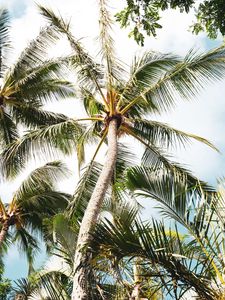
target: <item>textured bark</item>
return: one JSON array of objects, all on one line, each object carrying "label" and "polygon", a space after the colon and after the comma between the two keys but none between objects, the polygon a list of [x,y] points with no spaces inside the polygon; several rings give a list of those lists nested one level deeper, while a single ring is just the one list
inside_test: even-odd
[{"label": "textured bark", "polygon": [[4,222],[6,223],[3,223],[0,233],[0,248],[2,244],[5,239],[6,235],[8,231],[9,227],[8,221]]},{"label": "textured bark", "polygon": [[141,287],[142,277],[140,275],[142,272],[142,268],[140,266],[140,261],[142,261],[138,258],[137,257],[134,261],[133,269],[134,279],[134,283],[135,283],[131,296],[129,300],[140,300],[141,292]]},{"label": "textured bark", "polygon": [[129,300],[140,300],[140,288],[141,284],[135,284],[135,285],[132,292],[131,296]]},{"label": "textured bark", "polygon": [[74,261],[74,274],[73,285],[72,300],[91,300],[92,298],[90,294],[89,282],[91,266],[90,267],[91,259],[91,254],[88,245],[91,240],[91,231],[94,227],[97,222],[103,198],[109,185],[113,172],[115,166],[117,154],[117,119],[112,119],[109,124],[108,135],[108,149],[104,165],[86,210],[81,224],[77,242],[77,246]]}]

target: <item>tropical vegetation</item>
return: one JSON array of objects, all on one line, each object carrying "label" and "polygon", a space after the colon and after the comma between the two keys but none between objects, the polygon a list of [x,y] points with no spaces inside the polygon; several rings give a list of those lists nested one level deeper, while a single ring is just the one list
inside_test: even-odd
[{"label": "tropical vegetation", "polygon": [[[0,203],[0,218],[1,224],[0,241],[7,249],[7,244],[20,238],[30,263],[29,278],[18,281],[9,297],[27,299],[32,296],[42,299],[135,299],[185,299],[187,292],[197,295],[200,299],[224,299],[224,230],[222,210],[224,206],[224,196],[197,178],[180,164],[172,161],[170,153],[176,145],[185,146],[190,140],[196,140],[216,150],[214,145],[202,137],[181,131],[154,119],[154,115],[169,111],[180,99],[191,100],[209,83],[219,80],[225,75],[225,45],[204,53],[190,51],[184,58],[177,55],[146,51],[135,56],[130,69],[117,57],[112,36],[112,19],[105,0],[99,0],[100,14],[99,55],[94,59],[73,34],[69,23],[49,9],[40,6],[39,10],[50,24],[25,50],[17,63],[3,76],[2,95],[2,135],[1,170],[4,178],[15,177],[33,157],[42,158],[54,157],[60,153],[68,155],[76,151],[80,177],[73,196],[58,191],[56,184],[60,182],[66,171],[62,163],[58,161],[48,163],[32,172],[15,193],[10,204]],[[76,75],[77,82],[75,88],[86,115],[74,118],[43,111],[44,100],[59,99],[75,95],[73,85],[61,77],[70,68]],[[37,245],[36,232],[41,234],[49,252],[60,259],[63,267],[57,270],[44,269],[35,273],[32,265],[33,259]],[[54,38],[66,37],[72,51],[71,56],[55,60],[46,60],[47,48]],[[161,216],[172,219],[170,223],[155,218],[144,222],[141,218],[141,208],[138,202],[139,196],[159,204]],[[7,45],[8,28],[8,14],[4,9],[1,15],[0,32],[3,50]],[[136,157],[124,142],[134,140],[142,147],[141,157]],[[88,145],[95,145],[91,160],[87,162],[84,156]],[[17,124],[22,124],[30,130],[21,136],[18,132]],[[105,149],[107,150],[104,163],[96,160]]]},{"label": "tropical vegetation", "polygon": [[57,39],[57,33],[52,30],[51,26],[46,27],[41,29],[39,34],[24,50],[16,61],[10,66],[10,57],[12,50],[10,35],[10,19],[8,9],[0,9],[0,51],[1,55],[0,60],[0,125],[1,149],[19,138],[19,125],[23,125],[30,129],[34,129],[38,126],[49,124],[54,124],[66,119],[63,115],[43,110],[43,105],[50,100],[67,98],[74,95],[72,87],[70,83],[63,79],[62,67],[65,59],[48,59],[48,52],[50,47]]},{"label": "tropical vegetation", "polygon": [[132,26],[132,30],[129,35],[129,36],[134,38],[137,43],[143,46],[144,42],[145,36],[155,36],[158,34],[158,30],[162,28],[162,26],[160,22],[163,12],[169,10],[179,10],[180,13],[195,14],[192,24],[190,26],[192,33],[198,34],[204,30],[211,39],[215,39],[220,34],[225,35],[225,25],[224,21],[225,13],[225,8],[224,1],[218,0],[205,0],[201,1],[189,0],[169,0],[171,1],[163,0],[160,1],[156,0],[145,0],[141,1],[137,0],[127,0],[126,6],[116,14],[116,18],[122,27],[128,27]]}]

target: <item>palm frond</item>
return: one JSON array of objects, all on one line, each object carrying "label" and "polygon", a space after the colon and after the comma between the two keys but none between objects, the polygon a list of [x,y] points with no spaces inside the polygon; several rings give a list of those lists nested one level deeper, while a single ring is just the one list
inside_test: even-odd
[{"label": "palm frond", "polygon": [[1,9],[0,12],[0,78],[2,78],[5,71],[7,67],[6,63],[8,51],[10,48],[9,28],[9,14],[7,9]]},{"label": "palm frond", "polygon": [[101,87],[100,81],[103,77],[103,73],[99,65],[95,63],[91,57],[83,48],[80,42],[75,39],[70,31],[69,24],[64,21],[61,17],[56,16],[54,12],[44,7],[39,6],[40,11],[43,16],[49,21],[50,21],[56,31],[66,35],[67,38],[72,48],[75,53],[74,58],[72,61],[72,65],[76,68],[78,68],[78,78],[82,87],[88,89],[97,90],[102,97],[103,101],[107,104],[104,96],[101,90],[100,85]]},{"label": "palm frond", "polygon": [[89,201],[94,189],[98,179],[100,173],[102,168],[102,165],[94,161],[92,161],[88,166],[84,168],[83,172],[77,185],[73,199],[68,208],[68,213],[71,217],[72,216],[76,215],[78,219],[82,219],[83,214]]},{"label": "palm frond", "polygon": [[112,199],[114,198],[112,197],[105,198],[102,206],[102,210],[103,212],[107,212],[111,214],[113,218],[113,222],[116,223],[123,223],[128,225],[128,226],[134,222],[138,216],[140,211],[140,207],[138,206],[137,202],[132,201],[134,202],[129,201],[129,195],[124,192],[119,192],[115,195],[116,199]]},{"label": "palm frond", "polygon": [[168,153],[167,155],[163,152],[161,148],[157,147],[156,146],[149,143],[135,134],[132,127],[122,126],[121,125],[122,130],[129,135],[133,137],[137,140],[143,145],[145,146],[145,151],[142,158],[142,162],[144,165],[146,164],[154,170],[160,169],[163,167],[168,170],[175,171],[175,164],[172,163],[168,158]]},{"label": "palm frond", "polygon": [[27,47],[22,53],[17,61],[13,67],[10,71],[10,75],[6,81],[5,85],[8,86],[12,80],[11,78],[16,81],[17,81],[27,76],[27,71],[36,67],[40,65],[45,61],[48,54],[48,50],[50,46],[54,45],[54,44],[59,37],[59,34],[50,26],[41,29],[39,35],[32,41],[31,41]]},{"label": "palm frond", "polygon": [[175,68],[171,70],[151,88],[147,88],[144,93],[147,98],[153,98],[155,102],[160,101],[160,105],[164,100],[166,110],[166,105],[170,103],[174,103],[175,96],[173,95],[177,94],[186,99],[191,99],[203,89],[203,87],[212,82],[220,80],[224,76],[225,70],[225,49],[223,44],[223,46],[210,51],[205,54],[198,54],[191,50],[186,56],[183,63],[178,64]]},{"label": "palm frond", "polygon": [[99,20],[100,30],[99,39],[101,47],[101,48],[100,52],[102,56],[102,60],[104,60],[106,64],[106,85],[108,92],[108,94],[107,99],[112,111],[113,103],[113,97],[112,93],[113,89],[113,79],[117,77],[115,73],[114,75],[114,70],[116,70],[115,64],[116,64],[115,52],[114,43],[113,39],[111,35],[112,27],[112,20],[110,14],[108,10],[106,1],[104,0],[100,0],[99,2],[100,14]]},{"label": "palm frond", "polygon": [[12,238],[12,242],[17,245],[18,248],[22,255],[22,253],[24,253],[26,257],[28,265],[28,275],[31,275],[34,271],[34,265],[36,257],[40,250],[37,238],[36,238],[24,228],[20,227],[16,231],[14,230]]},{"label": "palm frond", "polygon": [[119,143],[118,144],[118,148],[116,164],[115,166],[114,173],[113,183],[120,182],[125,179],[125,173],[126,169],[132,166],[136,165],[137,161],[137,157],[135,155],[125,144]]},{"label": "palm frond", "polygon": [[56,255],[62,258],[72,270],[74,256],[75,252],[77,236],[79,231],[79,226],[76,226],[76,221],[72,220],[68,220],[65,215],[61,214],[59,214],[53,217],[53,230],[54,242],[57,244],[56,251],[52,252]]},{"label": "palm frond", "polygon": [[[208,205],[213,202],[217,195],[214,189],[203,182],[196,179],[188,173],[181,173],[182,170],[175,173],[171,172],[167,172],[163,169],[155,171],[150,167],[141,167],[137,166],[129,169],[127,173],[128,182],[127,180],[127,186],[133,190],[138,190],[151,198],[156,200],[159,203],[163,203],[169,208],[165,208],[163,214],[168,216],[169,209],[174,213],[173,218],[180,222],[185,226],[186,218],[190,218],[194,215],[188,215],[188,210],[193,203],[200,203],[203,196]],[[189,223],[193,222],[192,218],[188,221]]]},{"label": "palm frond", "polygon": [[19,204],[22,209],[22,217],[26,217],[25,225],[33,229],[39,229],[43,222],[43,218],[45,217],[47,218],[52,216],[65,210],[71,200],[71,195],[66,193],[61,192],[52,190],[48,190],[35,195],[32,195],[28,198],[23,199]]},{"label": "palm frond", "polygon": [[73,120],[67,120],[67,121],[52,125],[43,127],[40,129],[35,130],[25,135],[20,139],[12,143],[2,152],[1,157],[1,166],[4,176],[14,177],[19,172],[23,169],[28,160],[35,154],[35,158],[42,158],[47,156],[54,157],[60,153],[57,150],[66,154],[70,154],[74,151],[76,146],[76,142],[79,138],[83,131],[84,126],[80,126]]},{"label": "palm frond", "polygon": [[36,107],[35,107],[31,104],[22,104],[17,106],[15,105],[13,106],[12,111],[13,116],[17,123],[23,124],[29,128],[30,127],[34,128],[38,126],[38,127],[46,125],[53,125],[55,124],[64,122],[68,120],[68,117],[62,114],[52,112],[43,110],[43,109]]},{"label": "palm frond", "polygon": [[100,103],[90,91],[83,89],[82,89],[81,93],[81,97],[83,101],[83,103],[85,110],[89,117],[90,116],[97,115],[101,115],[104,111],[104,107],[102,103]]},{"label": "palm frond", "polygon": [[[120,106],[124,106],[129,105],[132,99],[140,98],[137,104],[140,110],[144,112],[146,109],[146,98],[140,96],[145,94],[143,92],[144,88],[151,86],[155,83],[169,70],[180,62],[181,58],[171,54],[164,54],[152,51],[149,51],[140,56],[136,55],[131,66],[130,77],[128,81],[125,85],[123,92],[121,93]],[[154,111],[158,111],[160,109],[149,99],[149,103],[148,112]]]},{"label": "palm frond", "polygon": [[31,83],[27,82],[22,86],[18,87],[18,90],[10,96],[13,98],[14,97],[17,99],[24,99],[24,102],[31,102],[36,103],[39,105],[47,102],[50,101],[68,98],[75,96],[74,89],[71,83],[65,80],[60,80],[56,78],[54,79],[48,79],[43,78],[37,81],[33,78]]},{"label": "palm frond", "polygon": [[196,135],[184,132],[171,127],[166,124],[159,122],[155,121],[151,121],[143,119],[133,119],[133,127],[132,129],[137,136],[138,136],[148,143],[154,145],[164,148],[170,148],[178,145],[185,146],[191,139],[196,140],[207,145],[217,151],[219,150],[215,147],[212,143],[205,139]]},{"label": "palm frond", "polygon": [[75,92],[74,88],[72,84],[66,80],[63,80],[66,71],[65,67],[68,62],[69,58],[59,58],[56,60],[47,60],[44,64],[37,66],[32,67],[27,70],[25,74],[20,74],[21,76],[19,79],[15,78],[13,72],[9,71],[5,79],[4,84],[2,88],[2,95],[4,95],[6,104],[18,106],[19,105],[26,104],[29,102],[35,105],[35,104],[39,106],[43,104],[44,101],[54,99],[58,100],[59,96],[63,99],[69,97],[74,96]]},{"label": "palm frond", "polygon": [[142,83],[142,87],[140,90],[140,94],[131,101],[122,111],[124,112],[128,111],[130,107],[134,106],[145,99],[146,105],[146,110],[149,105],[150,109],[152,106],[160,109],[160,111],[166,111],[171,108],[171,106],[175,104],[176,99],[180,96],[185,99],[191,99],[202,90],[204,86],[214,81],[220,80],[225,75],[225,48],[223,44],[222,46],[210,51],[205,54],[198,54],[191,50],[186,56],[184,60],[176,64],[166,71],[164,75],[157,81],[153,84],[149,85],[148,78]]},{"label": "palm frond", "polygon": [[47,294],[48,299],[69,300],[71,297],[71,279],[65,274],[61,271],[49,271],[39,275],[38,280],[38,284],[37,284],[40,290],[43,289],[45,290],[45,294]]},{"label": "palm frond", "polygon": [[[188,244],[188,241],[180,237],[177,231],[166,231],[164,224],[155,221],[151,224],[144,224],[138,220],[133,224],[118,223],[114,224],[108,220],[104,223],[99,224],[94,235],[93,244],[93,250],[98,252],[98,247],[100,247],[105,256],[112,257],[121,261],[123,258],[127,258],[131,263],[131,259],[135,257],[141,258],[143,262],[143,269],[146,273],[142,274],[144,280],[149,277],[152,278],[159,278],[162,282],[161,288],[168,292],[169,290],[173,297],[176,292],[173,283],[174,280],[180,282],[179,289],[183,291],[187,288],[194,287],[197,291],[199,295],[204,296],[208,299],[212,299],[218,294],[209,284],[205,271],[205,266],[203,271],[199,269],[194,273],[193,269],[196,264],[195,255],[195,245]],[[205,262],[202,255],[202,266]],[[211,269],[206,272],[210,275]]]},{"label": "palm frond", "polygon": [[221,267],[223,268],[224,262],[216,255],[215,250],[216,245],[221,251],[221,242],[224,238],[224,234],[219,224],[219,220],[215,206],[218,201],[218,195],[210,189],[208,191],[199,184],[198,186],[191,186],[187,184],[186,180],[182,181],[179,177],[169,174],[159,174],[143,168],[139,170],[136,167],[133,174],[128,172],[128,175],[131,185],[136,186],[137,192],[139,195],[143,195],[148,198],[153,199],[157,202],[157,207],[160,208],[160,212],[163,217],[171,218],[184,226],[190,236],[194,239],[201,249],[201,251],[210,261],[209,265],[213,269],[221,283],[224,284],[224,282],[221,271]]},{"label": "palm frond", "polygon": [[[98,124],[97,125],[98,121],[94,122],[89,126],[86,127],[86,129],[80,137],[77,142],[76,150],[78,163],[78,170],[80,171],[81,166],[84,164],[85,160],[85,146],[95,143],[97,143],[99,136],[97,136],[96,128]],[[105,139],[104,135],[102,139],[100,142],[100,144],[95,153],[97,154],[99,148],[104,141]],[[95,154],[94,156],[93,160],[95,158]]]},{"label": "palm frond", "polygon": [[15,92],[23,88],[23,86],[30,83],[30,85],[36,81],[45,79],[53,79],[57,77],[64,78],[64,74],[65,74],[67,70],[66,68],[70,61],[70,57],[60,57],[56,59],[49,59],[45,58],[45,61],[37,65],[33,64],[30,66],[20,74],[19,78],[15,78],[15,74],[13,73],[14,69],[9,69],[5,77],[4,84],[2,89],[4,93],[8,96],[10,96],[10,92]]},{"label": "palm frond", "polygon": [[2,149],[6,146],[15,141],[19,136],[17,131],[16,126],[11,117],[4,109],[5,108],[0,107],[0,133],[1,143],[0,141],[1,149]]},{"label": "palm frond", "polygon": [[25,298],[26,299],[28,299],[29,296],[32,296],[33,291],[34,293],[35,288],[31,282],[27,279],[26,278],[23,278],[16,280],[14,283],[13,291],[11,295],[13,296],[11,297],[17,297],[15,296],[19,295]]},{"label": "palm frond", "polygon": [[111,64],[113,63],[114,53],[115,51],[113,43],[114,44],[111,34],[112,28],[112,19],[108,10],[106,1],[104,0],[99,0],[99,4],[100,14],[99,19],[100,31],[99,38],[101,45],[101,52],[103,56],[103,57],[106,61],[108,73],[109,77],[111,74]]},{"label": "palm frond", "polygon": [[22,183],[14,195],[14,196],[17,200],[15,201],[19,202],[21,198],[21,200],[26,199],[33,196],[43,192],[44,191],[54,190],[57,183],[57,182],[66,178],[70,175],[70,171],[68,169],[65,164],[59,161],[53,161],[55,162],[50,162],[38,168],[31,172],[28,176]]},{"label": "palm frond", "polygon": [[132,136],[140,142],[145,146],[145,150],[142,159],[142,165],[147,167],[150,170],[154,172],[158,172],[159,174],[166,173],[172,174],[176,177],[177,176],[183,180],[185,179],[189,185],[193,186],[197,186],[201,185],[201,188],[206,189],[206,191],[213,190],[212,188],[202,181],[201,181],[193,175],[192,175],[190,171],[180,164],[172,161],[170,156],[162,151],[162,149],[145,141],[133,132],[133,129],[127,127],[123,127],[123,130],[128,134]]}]

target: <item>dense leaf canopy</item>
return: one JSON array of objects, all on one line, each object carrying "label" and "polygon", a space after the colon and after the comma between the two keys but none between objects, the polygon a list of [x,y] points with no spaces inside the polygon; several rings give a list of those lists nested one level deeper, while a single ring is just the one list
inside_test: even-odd
[{"label": "dense leaf canopy", "polygon": [[162,12],[168,9],[179,9],[183,13],[189,13],[195,9],[195,18],[196,18],[191,26],[192,32],[197,34],[202,31],[206,31],[206,32],[210,38],[216,38],[219,32],[220,33],[225,36],[225,2],[222,0],[206,0],[202,1],[192,0],[144,0],[127,0],[127,6],[121,11],[116,14],[117,21],[124,27],[133,26],[130,36],[134,38],[138,44],[144,45],[144,35],[156,36],[158,32],[158,29],[162,28],[160,21]]}]

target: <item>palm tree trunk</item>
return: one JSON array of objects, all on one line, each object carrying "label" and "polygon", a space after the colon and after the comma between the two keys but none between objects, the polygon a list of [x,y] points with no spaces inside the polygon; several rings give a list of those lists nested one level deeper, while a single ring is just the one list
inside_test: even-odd
[{"label": "palm tree trunk", "polygon": [[134,261],[133,269],[134,279],[134,286],[133,290],[131,294],[130,300],[138,300],[140,299],[141,287],[142,277],[140,275],[142,271],[140,265],[140,258],[136,258]]},{"label": "palm tree trunk", "polygon": [[96,184],[95,188],[89,202],[86,210],[81,224],[77,242],[77,246],[75,254],[74,263],[74,274],[73,283],[72,300],[89,300],[93,298],[90,295],[89,281],[91,266],[91,255],[88,244],[90,243],[91,239],[91,231],[97,222],[98,217],[103,199],[109,185],[112,176],[116,161],[117,153],[117,119],[112,119],[109,124],[108,133],[108,149],[104,166]]},{"label": "palm tree trunk", "polygon": [[4,222],[1,229],[0,234],[0,248],[2,244],[5,239],[7,233],[9,228],[8,220]]}]

